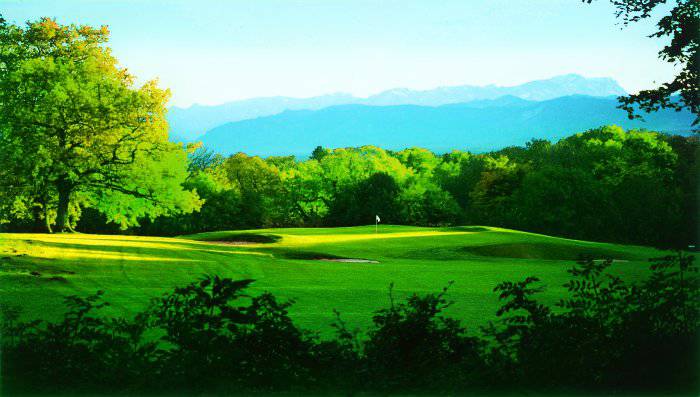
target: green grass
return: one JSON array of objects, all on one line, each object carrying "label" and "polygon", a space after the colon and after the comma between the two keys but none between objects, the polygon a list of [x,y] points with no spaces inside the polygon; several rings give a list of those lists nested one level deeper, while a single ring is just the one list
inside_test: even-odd
[{"label": "green grass", "polygon": [[[374,235],[374,226],[345,228],[281,229],[206,233],[175,238],[74,234],[0,234],[0,303],[22,305],[28,318],[56,319],[62,312],[62,295],[87,294],[102,288],[114,314],[132,314],[145,307],[149,299],[207,274],[218,274],[226,277],[255,279],[253,292],[269,290],[279,297],[295,299],[291,314],[297,323],[306,328],[327,332],[334,317],[332,310],[337,308],[352,327],[366,327],[371,320],[372,312],[389,304],[388,286],[393,281],[395,296],[400,299],[413,292],[424,293],[437,291],[454,280],[448,296],[455,301],[450,314],[463,319],[468,326],[475,327],[495,318],[498,301],[492,290],[497,283],[506,280],[519,280],[532,275],[540,277],[548,288],[542,297],[552,304],[565,292],[562,285],[568,278],[567,272],[579,254],[587,253],[599,258],[610,256],[617,260],[611,270],[630,280],[643,278],[648,268],[648,258],[661,255],[659,251],[645,247],[585,242],[502,229],[481,227],[427,228],[382,225],[379,234]],[[346,263],[318,260],[322,258],[357,258],[377,261],[380,263]]]}]

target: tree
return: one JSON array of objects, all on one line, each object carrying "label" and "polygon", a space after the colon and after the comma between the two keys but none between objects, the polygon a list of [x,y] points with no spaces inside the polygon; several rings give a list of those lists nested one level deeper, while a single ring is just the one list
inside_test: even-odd
[{"label": "tree", "polygon": [[250,227],[258,227],[268,223],[269,217],[274,214],[271,208],[274,197],[280,193],[281,183],[279,171],[276,167],[269,164],[259,157],[255,156],[248,156],[242,153],[238,153],[224,160],[223,171],[232,187],[240,194],[241,214],[244,223]]},{"label": "tree", "polygon": [[501,226],[510,226],[508,220],[512,218],[508,212],[513,209],[513,195],[520,186],[525,173],[522,167],[511,161],[505,156],[494,157],[484,156],[480,176],[470,193],[470,220],[482,223],[487,222]]},{"label": "tree", "polygon": [[231,184],[242,192],[249,191],[259,193],[271,193],[277,190],[279,183],[279,173],[276,168],[268,164],[262,159],[256,156],[248,156],[243,153],[238,153],[227,158],[223,163],[223,169],[226,176]]},{"label": "tree", "polygon": [[417,174],[424,174],[431,177],[433,170],[439,165],[439,160],[434,153],[426,149],[414,147],[412,148],[408,148],[396,153],[396,157],[407,167],[412,169]]},{"label": "tree", "polygon": [[225,159],[222,155],[204,147],[200,141],[195,143],[191,143],[187,145],[188,157],[188,173],[192,176],[196,175],[197,173],[215,169],[223,164]]},{"label": "tree", "polygon": [[540,161],[532,164],[513,200],[518,216],[516,228],[586,239],[598,239],[649,244],[683,241],[685,237],[677,230],[682,218],[680,205],[682,198],[679,182],[674,180],[677,157],[670,145],[657,133],[633,130],[627,131],[615,126],[606,126],[568,137],[538,154]]},{"label": "tree", "polygon": [[[643,90],[636,94],[620,97],[620,108],[627,111],[630,118],[640,118],[635,114],[635,105],[647,112],[656,111],[662,108],[669,108],[679,110],[686,108],[696,115],[694,126],[700,122],[700,4],[697,0],[676,0],[669,13],[660,19],[657,25],[658,30],[648,37],[660,38],[667,36],[671,38],[670,42],[659,51],[659,58],[675,65],[680,65],[681,69],[671,82],[666,83],[655,89]],[[667,3],[667,0],[610,0],[617,10],[615,15],[622,20],[624,26],[650,17],[653,10],[658,6]],[[680,100],[676,101],[671,96],[680,95]],[[581,0],[589,4],[594,0]]]},{"label": "tree", "polygon": [[135,88],[135,77],[119,66],[106,45],[109,34],[106,25],[98,29],[89,26],[61,25],[52,19],[43,18],[22,28],[0,21],[0,146],[0,165],[19,176],[10,181],[12,189],[27,196],[47,209],[55,207],[57,232],[69,228],[69,209],[79,201],[105,211],[124,226],[134,224],[138,216],[195,210],[201,203],[195,192],[186,191],[180,186],[187,174],[186,155],[180,146],[168,142],[165,114],[169,91],[159,89],[154,80]]},{"label": "tree", "polygon": [[322,147],[321,146],[317,146],[312,152],[310,158],[314,160],[321,161],[324,157],[330,153],[330,150]]},{"label": "tree", "polygon": [[463,210],[469,206],[470,199],[469,194],[479,177],[482,162],[480,157],[472,156],[469,152],[454,151],[443,155],[441,162],[434,171],[434,181],[439,187],[449,193]]},{"label": "tree", "polygon": [[349,186],[338,192],[331,204],[327,218],[330,225],[362,225],[371,223],[374,219],[375,215],[379,215],[384,223],[391,223],[399,220],[398,216],[399,210],[397,206],[397,200],[400,188],[392,176],[382,172],[378,172],[361,181],[355,185]]}]

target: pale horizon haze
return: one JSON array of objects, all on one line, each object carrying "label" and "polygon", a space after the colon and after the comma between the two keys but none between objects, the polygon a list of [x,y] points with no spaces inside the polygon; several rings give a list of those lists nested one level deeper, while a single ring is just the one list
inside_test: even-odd
[{"label": "pale horizon haze", "polygon": [[579,0],[489,1],[334,1],[324,0],[272,1],[176,1],[0,0],[0,13],[10,22],[19,24],[45,16],[56,18],[59,22],[109,26],[111,33],[110,47],[121,64],[143,81],[158,77],[161,87],[172,89],[172,106],[210,105],[254,97],[275,96],[305,97],[342,92],[364,97],[392,88],[429,89],[442,86],[494,84],[508,86],[570,73],[591,77],[611,77],[630,93],[653,87],[672,78],[675,68],[656,57],[665,40],[646,37],[654,32],[658,16],[670,7],[665,5],[651,18],[624,28],[614,16],[614,7],[606,0],[585,4]]}]

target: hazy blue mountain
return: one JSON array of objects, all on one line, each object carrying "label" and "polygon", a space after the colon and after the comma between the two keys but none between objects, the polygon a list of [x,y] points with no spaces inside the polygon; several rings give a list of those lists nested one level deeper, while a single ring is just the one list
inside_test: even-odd
[{"label": "hazy blue mountain", "polygon": [[512,87],[488,86],[466,86],[442,87],[430,90],[420,91],[405,89],[392,89],[367,98],[358,98],[348,94],[336,94],[307,98],[274,97],[258,98],[232,102],[216,106],[203,106],[195,105],[186,109],[175,107],[171,108],[168,117],[171,129],[172,140],[195,140],[205,132],[221,124],[277,114],[287,110],[317,110],[332,106],[348,104],[357,104],[379,106],[406,105],[437,106],[510,96],[539,101],[570,95],[606,96],[617,95],[624,95],[625,91],[613,80],[608,78],[585,78],[578,75],[570,74],[549,79],[535,81]]},{"label": "hazy blue mountain", "polygon": [[187,141],[193,140],[202,135],[208,130],[227,122],[237,121],[277,114],[287,110],[307,109],[312,110],[343,104],[352,103],[356,98],[348,94],[333,94],[309,98],[271,97],[256,98],[232,102],[215,106],[208,106],[194,105],[188,108],[173,107],[169,110],[167,118],[170,125],[170,131],[171,140],[176,141],[182,140]]},{"label": "hazy blue mountain", "polygon": [[608,78],[587,78],[573,74],[569,74],[545,80],[539,80],[512,87],[503,87],[494,85],[482,86],[466,86],[444,87],[423,91],[416,91],[405,89],[397,89],[386,91],[363,100],[358,103],[369,105],[393,105],[408,104],[428,106],[437,106],[456,103],[461,103],[483,99],[493,99],[505,96],[513,96],[530,100],[541,101],[564,96],[576,95],[599,96],[603,97],[625,95],[625,90],[621,88],[615,80]]},{"label": "hazy blue mountain", "polygon": [[480,100],[462,104],[450,104],[437,107],[410,105],[382,106],[344,105],[315,110],[286,111],[277,115],[224,124],[206,133],[201,139],[206,146],[221,153],[229,154],[241,151],[256,155],[287,155],[308,156],[315,146],[339,147],[375,145],[388,149],[398,150],[412,146],[418,146],[441,152],[457,149],[481,152],[513,145],[521,145],[533,138],[559,139],[577,132],[607,124],[615,124],[627,128],[643,128],[672,133],[685,133],[689,131],[693,118],[689,112],[662,111],[645,115],[645,121],[629,120],[625,112],[618,109],[615,97],[602,98],[576,95],[544,101],[531,101],[512,96],[507,96],[491,100]]}]

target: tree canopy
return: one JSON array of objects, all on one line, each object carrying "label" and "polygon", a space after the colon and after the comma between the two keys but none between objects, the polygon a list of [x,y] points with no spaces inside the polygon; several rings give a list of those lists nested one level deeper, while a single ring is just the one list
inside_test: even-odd
[{"label": "tree canopy", "polygon": [[[627,111],[630,117],[640,117],[635,113],[637,108],[647,112],[657,111],[662,108],[669,108],[679,110],[686,108],[696,115],[694,126],[700,122],[700,4],[697,0],[675,0],[668,14],[664,15],[657,24],[657,31],[648,36],[654,38],[670,38],[668,43],[659,51],[659,59],[680,66],[680,70],[672,81],[663,84],[656,88],[643,90],[636,94],[620,97],[621,108]],[[616,16],[621,19],[624,26],[651,17],[654,9],[669,2],[667,0],[609,0],[616,7]],[[581,0],[590,4],[594,0]],[[674,95],[678,95],[680,100],[674,99]]]},{"label": "tree canopy", "polygon": [[[697,212],[697,138],[667,135],[641,130],[624,130],[615,126],[605,126],[569,136],[557,142],[534,140],[521,147],[509,147],[495,152],[476,154],[456,150],[439,155],[419,147],[393,152],[372,146],[333,149],[319,148],[306,160],[284,157],[261,158],[238,153],[220,161],[210,161],[206,167],[193,167],[186,187],[197,190],[206,201],[200,212],[185,215],[163,216],[136,231],[149,234],[184,234],[216,230],[297,226],[347,226],[373,223],[376,214],[386,223],[433,226],[442,225],[475,224],[497,226],[584,239],[680,246],[693,244]],[[203,164],[200,157],[192,157],[192,163]]]},{"label": "tree canopy", "polygon": [[97,208],[111,220],[124,226],[135,225],[137,218],[146,215],[154,216],[196,209],[202,204],[194,191],[185,191],[181,185],[187,175],[186,154],[181,147],[168,141],[168,128],[165,116],[169,91],[160,89],[155,81],[148,81],[139,87],[135,87],[135,77],[119,65],[106,44],[110,33],[106,27],[96,28],[83,25],[60,25],[54,19],[44,18],[21,27],[0,21],[0,147],[0,163],[2,170],[4,197],[15,197],[12,203],[4,203],[5,213],[16,216],[32,208],[41,208],[47,227],[55,222],[58,232],[70,227],[70,214],[85,206]]}]

